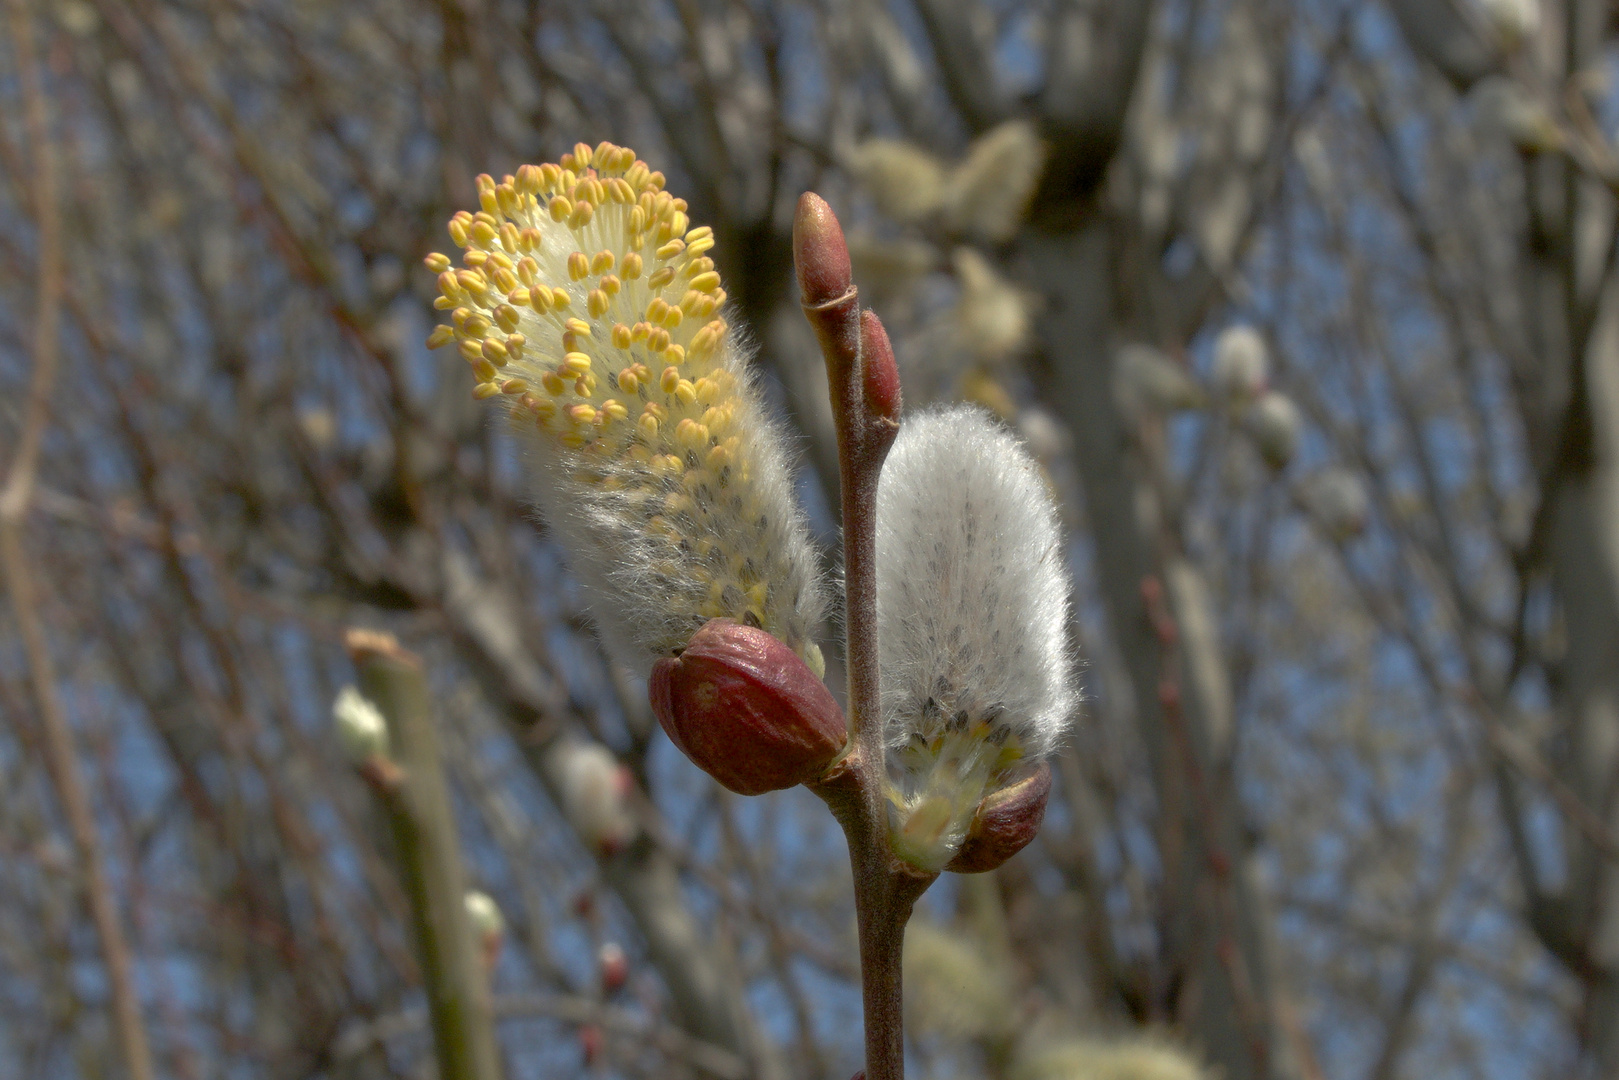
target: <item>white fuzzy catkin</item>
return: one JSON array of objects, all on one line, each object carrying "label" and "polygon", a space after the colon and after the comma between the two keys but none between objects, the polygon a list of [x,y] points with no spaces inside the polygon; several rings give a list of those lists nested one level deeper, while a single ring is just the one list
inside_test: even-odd
[{"label": "white fuzzy catkin", "polygon": [[1213,381],[1222,397],[1233,404],[1247,403],[1265,391],[1268,378],[1268,348],[1263,338],[1256,329],[1244,323],[1226,327],[1218,336],[1214,345]]},{"label": "white fuzzy catkin", "polygon": [[899,855],[925,869],[940,869],[958,850],[980,800],[1023,764],[1045,757],[1058,745],[1076,705],[1068,632],[1070,586],[1055,506],[1036,464],[1016,437],[977,407],[957,406],[907,417],[884,467],[878,491],[877,534],[878,637],[883,720],[890,753],[893,842]]},{"label": "white fuzzy catkin", "polygon": [[568,549],[573,568],[589,588],[595,617],[618,654],[645,674],[655,658],[674,654],[709,619],[723,616],[768,630],[818,667],[820,656],[812,636],[825,607],[808,530],[793,497],[783,436],[767,413],[735,334],[721,315],[727,298],[711,258],[712,230],[690,225],[685,202],[662,191],[663,179],[627,149],[604,143],[593,149],[581,144],[555,164],[523,167],[500,182],[479,176],[480,212],[460,212],[448,223],[452,239],[465,250],[459,271],[440,253],[425,260],[439,276],[439,308],[452,316],[428,341],[431,346],[454,344],[473,369],[476,397],[500,401],[527,442],[539,508]]}]

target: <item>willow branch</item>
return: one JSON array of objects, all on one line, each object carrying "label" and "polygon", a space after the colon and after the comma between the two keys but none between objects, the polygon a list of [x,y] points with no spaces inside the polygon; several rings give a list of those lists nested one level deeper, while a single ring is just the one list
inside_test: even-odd
[{"label": "willow branch", "polygon": [[33,49],[32,27],[25,0],[8,0],[8,12],[34,169],[32,184],[39,248],[32,374],[20,434],[0,497],[0,567],[16,616],[42,726],[49,774],[63,807],[83,876],[83,884],[106,967],[116,1035],[130,1080],[150,1080],[154,1073],[133,974],[133,962],[115,904],[68,720],[56,689],[56,680],[34,589],[36,578],[26,550],[24,534],[58,361],[58,325],[64,284],[56,148],[50,132],[46,93]]}]

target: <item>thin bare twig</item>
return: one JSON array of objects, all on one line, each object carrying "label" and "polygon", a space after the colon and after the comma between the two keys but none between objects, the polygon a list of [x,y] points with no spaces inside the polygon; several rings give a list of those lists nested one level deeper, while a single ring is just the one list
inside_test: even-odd
[{"label": "thin bare twig", "polygon": [[154,1073],[133,975],[133,962],[112,895],[88,794],[80,770],[69,722],[56,689],[55,675],[34,589],[35,579],[23,535],[32,495],[58,362],[58,324],[64,286],[56,150],[50,129],[46,92],[33,48],[33,28],[25,0],[8,0],[8,13],[18,67],[28,139],[34,163],[32,191],[38,234],[39,250],[31,382],[19,437],[0,497],[0,566],[15,613],[43,730],[48,770],[63,807],[82,870],[84,888],[106,967],[117,1038],[130,1080],[150,1080]]}]

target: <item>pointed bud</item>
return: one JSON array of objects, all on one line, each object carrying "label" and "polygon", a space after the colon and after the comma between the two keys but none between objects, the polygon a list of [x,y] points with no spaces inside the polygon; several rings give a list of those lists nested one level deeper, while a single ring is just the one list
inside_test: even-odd
[{"label": "pointed bud", "polygon": [[830,206],[815,193],[806,192],[801,195],[795,216],[793,231],[795,265],[803,303],[807,308],[824,305],[842,298],[853,287],[851,261],[842,229]]},{"label": "pointed bud", "polygon": [[873,415],[897,421],[901,411],[901,396],[900,379],[892,346],[882,322],[873,311],[862,311],[860,329],[861,333],[863,390],[867,408]]},{"label": "pointed bud", "polygon": [[817,778],[843,749],[848,729],[839,705],[823,683],[794,651],[767,632],[726,619],[713,619],[697,632],[679,657],[660,659],[654,667],[649,686],[652,707],[671,740],[694,762],[730,790],[747,796],[787,788]]},{"label": "pointed bud", "polygon": [[1037,769],[1027,777],[985,797],[980,804],[961,848],[945,869],[958,873],[980,873],[995,869],[1027,845],[1037,833],[1042,823],[1052,784],[1052,775],[1049,763],[1041,762]]}]

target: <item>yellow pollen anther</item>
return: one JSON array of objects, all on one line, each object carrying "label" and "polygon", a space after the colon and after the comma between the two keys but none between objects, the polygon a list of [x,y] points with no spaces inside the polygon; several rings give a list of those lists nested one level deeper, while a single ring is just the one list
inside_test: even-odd
[{"label": "yellow pollen anther", "polygon": [[606,313],[610,305],[610,300],[606,292],[598,288],[590,290],[587,296],[587,308],[592,318],[599,318]]},{"label": "yellow pollen anther", "polygon": [[517,329],[519,318],[517,310],[509,304],[502,304],[497,307],[494,312],[495,321],[505,332],[510,333]]},{"label": "yellow pollen anther", "polygon": [[478,382],[490,382],[496,377],[497,371],[494,365],[485,359],[480,359],[473,362],[473,372]]},{"label": "yellow pollen anther", "polygon": [[701,293],[710,293],[717,289],[720,283],[720,278],[717,272],[711,270],[699,274],[691,279],[691,288]]},{"label": "yellow pollen anther", "polygon": [[709,452],[706,458],[707,467],[714,472],[718,473],[730,464],[731,456],[730,451],[723,445],[716,445]]},{"label": "yellow pollen anther", "polygon": [[573,421],[580,424],[586,424],[593,423],[597,417],[597,410],[588,404],[577,404],[567,408],[566,412]]},{"label": "yellow pollen anther", "polygon": [[531,298],[529,290],[521,285],[508,292],[507,297],[509,303],[517,307],[528,307],[531,303]]},{"label": "yellow pollen anther", "polygon": [[615,399],[607,399],[602,405],[601,410],[604,416],[610,421],[626,419],[629,413],[627,407]]},{"label": "yellow pollen anther", "polygon": [[647,342],[647,348],[654,353],[662,353],[669,347],[670,337],[669,332],[661,327],[656,327],[649,332]]},{"label": "yellow pollen anther", "polygon": [[471,231],[471,238],[474,245],[480,248],[486,248],[495,242],[498,236],[496,228],[488,223],[480,221],[474,224]]},{"label": "yellow pollen anther", "polygon": [[559,396],[566,392],[567,382],[561,375],[553,372],[541,375],[541,384],[546,391],[554,397]]},{"label": "yellow pollen anther", "polygon": [[626,235],[633,236],[638,235],[644,232],[647,224],[647,215],[645,209],[640,206],[636,206],[630,211],[625,228]]},{"label": "yellow pollen anther", "polygon": [[655,417],[644,413],[637,422],[637,426],[644,436],[649,439],[656,437],[659,429],[659,420]]},{"label": "yellow pollen anther", "polygon": [[646,322],[637,322],[631,329],[631,335],[632,341],[645,341],[650,333],[651,328]]},{"label": "yellow pollen anther", "polygon": [[528,389],[528,385],[524,380],[518,379],[509,379],[501,384],[500,389],[503,394],[511,395],[515,395],[523,393]]},{"label": "yellow pollen anther", "polygon": [[654,298],[647,307],[646,316],[647,321],[654,324],[661,323],[670,309],[670,305],[661,298]]},{"label": "yellow pollen anther", "polygon": [[523,334],[513,333],[506,338],[506,347],[512,358],[521,359],[523,351],[526,345],[526,339]]},{"label": "yellow pollen anther", "polygon": [[446,298],[457,299],[463,294],[456,271],[445,271],[440,273],[438,283],[441,292]]},{"label": "yellow pollen anther", "polygon": [[427,340],[426,344],[428,349],[437,349],[447,344],[454,339],[454,328],[448,325],[441,324],[432,331]]},{"label": "yellow pollen anther", "polygon": [[616,265],[616,260],[612,251],[604,249],[595,254],[591,260],[591,273],[599,276],[611,270]]},{"label": "yellow pollen anther", "polygon": [[487,280],[481,272],[473,269],[464,269],[456,272],[456,279],[462,289],[476,297],[484,294],[487,290]]},{"label": "yellow pollen anther", "polygon": [[685,358],[685,349],[681,346],[677,344],[670,344],[662,351],[665,357],[671,364],[678,364],[684,362]]},{"label": "yellow pollen anther", "polygon": [[617,383],[621,391],[630,394],[635,394],[639,386],[637,375],[632,366],[621,371],[617,377]]},{"label": "yellow pollen anther", "polygon": [[478,249],[468,249],[463,255],[463,263],[470,268],[480,269],[489,261],[489,253]]},{"label": "yellow pollen anther", "polygon": [[570,280],[579,281],[590,274],[588,257],[583,252],[575,251],[568,256],[567,264]]},{"label": "yellow pollen anther", "polygon": [[458,350],[464,359],[471,361],[476,361],[482,358],[482,343],[473,339],[464,339],[459,343]]},{"label": "yellow pollen anther", "polygon": [[670,366],[665,368],[660,378],[660,388],[664,394],[674,394],[681,381],[678,367]]},{"label": "yellow pollen anther", "polygon": [[590,324],[579,318],[574,317],[566,320],[564,324],[566,330],[580,336],[587,338],[591,337],[591,329]]},{"label": "yellow pollen anther", "polygon": [[711,403],[717,400],[720,394],[719,386],[713,379],[706,377],[695,379],[694,386],[698,401],[707,404]]},{"label": "yellow pollen anther", "polygon": [[679,306],[671,306],[662,320],[665,327],[672,330],[678,327],[684,319],[684,312]]},{"label": "yellow pollen anther", "polygon": [[552,220],[559,223],[567,219],[573,213],[573,206],[571,202],[566,196],[558,195],[550,201],[548,209]]},{"label": "yellow pollen anther", "polygon": [[452,240],[458,247],[465,248],[469,240],[467,223],[458,218],[453,218],[448,223],[447,228]]},{"label": "yellow pollen anther", "polygon": [[571,298],[565,290],[559,289],[553,289],[550,293],[549,300],[552,309],[559,312],[567,309],[571,302]]},{"label": "yellow pollen anther", "polygon": [[628,349],[632,343],[630,328],[621,323],[616,323],[612,328],[610,334],[611,344],[618,349]]},{"label": "yellow pollen anther", "polygon": [[508,360],[508,354],[503,342],[494,338],[487,338],[482,345],[482,353],[484,357],[497,366],[502,366]]},{"label": "yellow pollen anther", "polygon": [[616,296],[621,289],[622,285],[620,280],[617,276],[610,274],[602,275],[600,282],[600,289],[610,297]]},{"label": "yellow pollen anther", "polygon": [[474,337],[482,337],[487,333],[491,326],[489,319],[481,313],[472,313],[467,316],[463,322],[462,329],[464,333]]},{"label": "yellow pollen anther", "polygon": [[696,401],[696,393],[692,383],[686,379],[680,379],[673,394],[682,404],[689,405]]},{"label": "yellow pollen anther", "polygon": [[[670,260],[685,250],[685,242],[676,238],[664,244],[657,249],[655,254],[661,260]],[[660,234],[664,231],[664,227],[660,225]]]},{"label": "yellow pollen anther", "polygon": [[499,395],[501,391],[499,386],[493,382],[482,382],[474,384],[473,391],[473,395],[475,399],[482,400]]},{"label": "yellow pollen anther", "polygon": [[435,274],[441,274],[451,266],[451,262],[447,256],[441,253],[432,253],[424,258],[424,265]]},{"label": "yellow pollen anther", "polygon": [[665,266],[651,275],[648,280],[648,286],[655,291],[664,287],[674,279],[676,272],[675,268],[671,266]]},{"label": "yellow pollen anther", "polygon": [[[519,250],[520,244],[520,235],[516,226],[509,221],[500,228],[500,237],[502,245],[507,252],[515,252]],[[516,213],[515,205],[511,212]]]},{"label": "yellow pollen anther", "polygon": [[590,201],[582,200],[575,205],[568,222],[570,228],[574,230],[580,230],[589,224],[593,217],[594,207]]},{"label": "yellow pollen anther", "polygon": [[538,279],[539,266],[536,260],[531,256],[525,256],[517,262],[516,269],[519,278],[525,286],[532,288]]},{"label": "yellow pollen anther", "polygon": [[588,374],[591,369],[591,360],[589,356],[578,352],[569,352],[565,356],[559,370],[571,377],[576,377]]}]

